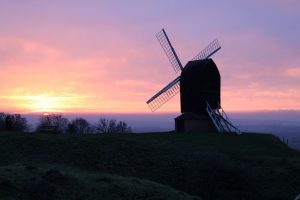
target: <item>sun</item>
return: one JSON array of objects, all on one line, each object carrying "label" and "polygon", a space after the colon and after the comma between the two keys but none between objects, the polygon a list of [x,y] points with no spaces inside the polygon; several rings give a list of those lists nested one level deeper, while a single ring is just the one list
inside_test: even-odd
[{"label": "sun", "polygon": [[44,113],[73,112],[77,110],[84,109],[88,109],[90,105],[88,104],[87,97],[83,95],[68,93],[60,93],[51,92],[45,93],[32,95],[26,94],[19,94],[7,96],[7,97],[18,111],[19,112],[40,113]]},{"label": "sun", "polygon": [[60,97],[42,96],[31,96],[30,98],[30,102],[28,102],[28,108],[33,112],[41,112],[45,113],[58,112],[63,112],[66,107],[66,101],[64,97]]}]

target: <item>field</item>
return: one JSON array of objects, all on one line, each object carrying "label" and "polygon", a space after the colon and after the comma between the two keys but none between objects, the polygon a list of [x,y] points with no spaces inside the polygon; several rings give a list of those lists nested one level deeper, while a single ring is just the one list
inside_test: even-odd
[{"label": "field", "polygon": [[289,148],[274,136],[266,134],[249,134],[235,135],[231,134],[163,133],[127,134],[86,135],[23,134],[22,133],[7,132],[0,134],[0,199],[90,199],[156,199],[171,199],[236,200],[240,199],[293,200],[300,192],[300,152]]}]

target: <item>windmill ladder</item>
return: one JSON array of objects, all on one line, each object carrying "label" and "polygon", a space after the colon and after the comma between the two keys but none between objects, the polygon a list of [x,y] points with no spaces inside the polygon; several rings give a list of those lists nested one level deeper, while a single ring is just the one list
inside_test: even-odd
[{"label": "windmill ladder", "polygon": [[227,115],[220,105],[219,104],[220,109],[215,109],[214,111],[206,100],[207,107],[206,105],[206,110],[209,116],[213,122],[218,132],[223,133],[235,133],[240,134],[241,132],[239,129],[232,124]]}]

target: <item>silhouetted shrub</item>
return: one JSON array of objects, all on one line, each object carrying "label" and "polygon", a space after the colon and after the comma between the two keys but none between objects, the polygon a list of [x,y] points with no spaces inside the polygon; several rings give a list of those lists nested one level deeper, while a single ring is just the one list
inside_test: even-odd
[{"label": "silhouetted shrub", "polygon": [[88,121],[82,118],[76,118],[75,120],[74,118],[68,126],[68,132],[71,133],[80,134],[84,134],[91,133],[92,132],[91,127]]}]

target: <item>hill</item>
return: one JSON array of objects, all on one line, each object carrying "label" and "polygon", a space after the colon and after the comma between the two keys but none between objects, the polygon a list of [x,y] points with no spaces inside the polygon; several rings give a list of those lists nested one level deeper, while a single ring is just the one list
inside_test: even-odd
[{"label": "hill", "polygon": [[289,148],[274,136],[265,134],[245,134],[241,135],[221,134],[206,134],[158,133],[136,134],[84,135],[63,135],[8,133],[0,133],[0,199],[75,199],[114,199],[196,199],[201,198],[205,200],[216,199],[257,199],[276,200],[293,199],[300,191],[300,152]]}]

